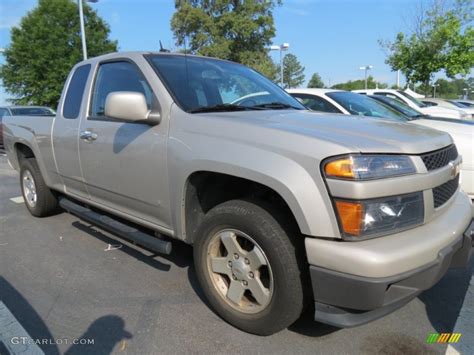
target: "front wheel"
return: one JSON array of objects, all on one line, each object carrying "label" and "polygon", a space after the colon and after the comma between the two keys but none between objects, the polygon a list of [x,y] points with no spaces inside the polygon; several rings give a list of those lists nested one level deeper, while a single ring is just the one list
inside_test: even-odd
[{"label": "front wheel", "polygon": [[247,332],[262,335],[270,335],[291,325],[301,314],[303,307],[303,282],[300,268],[301,262],[298,248],[292,240],[295,236],[287,227],[284,214],[248,201],[234,200],[218,205],[208,212],[198,232],[199,238],[194,245],[194,258],[198,279],[210,304],[219,315],[233,325]]}]

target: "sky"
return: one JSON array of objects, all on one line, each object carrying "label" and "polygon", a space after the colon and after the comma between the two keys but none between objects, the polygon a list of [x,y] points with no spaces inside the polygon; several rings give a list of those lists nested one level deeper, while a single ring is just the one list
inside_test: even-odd
[{"label": "sky", "polygon": [[[378,81],[394,84],[397,76],[384,62],[387,54],[379,47],[378,40],[394,39],[398,32],[406,31],[412,15],[421,1],[428,0],[283,0],[283,4],[275,9],[274,14],[276,34],[272,44],[290,43],[289,52],[297,56],[300,62],[305,68],[306,82],[315,71],[320,74],[325,84],[329,86],[349,80],[363,79],[364,73],[359,67],[367,65],[374,65],[370,73]],[[174,10],[174,0],[100,0],[96,3],[89,4],[109,23],[111,30],[110,38],[118,40],[120,51],[137,50],[158,50],[160,39],[164,46],[171,49],[177,49],[170,28],[170,20]],[[10,28],[19,24],[20,19],[37,5],[37,0],[0,0],[0,48],[8,47],[10,40]],[[0,105],[4,105],[7,96],[0,86]],[[271,51],[274,61],[279,61],[279,51]],[[0,65],[5,60],[0,53]]]}]

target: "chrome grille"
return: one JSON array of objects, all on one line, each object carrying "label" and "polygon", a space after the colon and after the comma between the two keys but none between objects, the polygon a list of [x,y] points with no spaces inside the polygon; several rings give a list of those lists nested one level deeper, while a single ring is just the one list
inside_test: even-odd
[{"label": "chrome grille", "polygon": [[440,207],[450,199],[456,191],[459,185],[459,173],[455,178],[437,187],[433,188],[432,192],[433,194],[434,204],[435,208]]},{"label": "chrome grille", "polygon": [[441,168],[449,164],[449,162],[454,160],[458,157],[458,153],[455,145],[451,145],[447,147],[436,151],[420,155],[421,157],[428,171],[429,171]]}]

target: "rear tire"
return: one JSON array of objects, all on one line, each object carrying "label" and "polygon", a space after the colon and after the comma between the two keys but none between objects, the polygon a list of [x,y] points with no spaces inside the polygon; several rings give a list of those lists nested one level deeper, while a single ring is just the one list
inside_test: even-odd
[{"label": "rear tire", "polygon": [[43,217],[51,215],[58,211],[58,202],[55,196],[45,183],[36,160],[35,158],[28,158],[22,160],[20,164],[20,184],[26,207],[33,216],[39,217]]},{"label": "rear tire", "polygon": [[233,200],[221,204],[211,209],[206,215],[197,233],[199,239],[194,244],[194,260],[198,279],[207,298],[213,309],[225,320],[234,326],[247,332],[259,335],[270,335],[288,327],[300,317],[304,305],[303,278],[304,252],[294,244],[299,240],[299,231],[292,227],[287,216],[268,206],[243,200]]}]

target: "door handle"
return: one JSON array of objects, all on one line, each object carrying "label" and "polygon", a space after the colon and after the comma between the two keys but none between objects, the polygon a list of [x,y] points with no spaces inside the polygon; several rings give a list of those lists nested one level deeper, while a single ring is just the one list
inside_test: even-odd
[{"label": "door handle", "polygon": [[86,141],[89,142],[95,141],[98,137],[97,133],[95,133],[91,131],[85,130],[87,131],[81,131],[80,133],[80,137],[81,139]]}]

